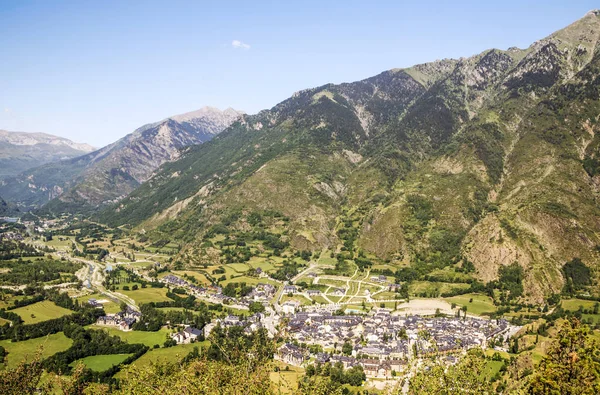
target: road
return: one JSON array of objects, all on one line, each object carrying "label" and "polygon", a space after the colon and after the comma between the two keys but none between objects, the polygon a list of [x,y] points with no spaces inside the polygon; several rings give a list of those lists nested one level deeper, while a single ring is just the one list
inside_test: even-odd
[{"label": "road", "polygon": [[139,308],[133,299],[123,294],[106,289],[103,284],[104,278],[104,269],[101,263],[77,257],[68,257],[68,259],[87,265],[76,273],[77,277],[83,282],[89,280],[91,287],[116,303],[124,302],[131,308],[139,312]]}]

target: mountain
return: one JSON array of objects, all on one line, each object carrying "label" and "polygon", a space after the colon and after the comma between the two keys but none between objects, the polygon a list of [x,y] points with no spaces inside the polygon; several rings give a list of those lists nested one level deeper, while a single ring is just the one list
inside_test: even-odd
[{"label": "mountain", "polygon": [[165,162],[178,158],[182,148],[208,141],[232,123],[241,113],[232,109],[221,111],[214,108],[206,107],[197,111],[171,117],[155,123],[144,125],[125,137],[110,145],[88,154],[31,169],[17,176],[4,180],[0,188],[1,194],[8,200],[27,208],[39,207],[51,201],[49,208],[59,210],[63,207],[93,207],[117,201],[128,194],[144,181],[148,180],[156,168]]},{"label": "mountain", "polygon": [[38,167],[47,163],[53,162],[78,156],[91,152],[94,148],[86,144],[75,143],[65,138],[39,133],[10,132],[4,130],[0,130],[0,179],[16,175],[31,168]]},{"label": "mountain", "polygon": [[591,11],[578,21],[524,49],[490,50],[468,58],[441,60],[404,69],[394,69],[365,80],[304,90],[267,111],[242,117],[209,143],[187,149],[177,161],[164,164],[154,176],[116,205],[103,212],[100,219],[113,225],[130,225],[157,244],[172,240],[183,244],[182,258],[194,263],[211,255],[210,237],[216,231],[245,234],[260,217],[276,213],[286,220],[278,225],[280,236],[295,249],[348,251],[369,257],[387,268],[406,268],[422,276],[462,276],[471,270],[473,278],[484,283],[498,278],[499,268],[518,262],[523,271],[525,299],[539,302],[564,287],[562,265],[577,256],[598,274],[600,237],[600,135],[598,131],[600,80],[600,11]]}]

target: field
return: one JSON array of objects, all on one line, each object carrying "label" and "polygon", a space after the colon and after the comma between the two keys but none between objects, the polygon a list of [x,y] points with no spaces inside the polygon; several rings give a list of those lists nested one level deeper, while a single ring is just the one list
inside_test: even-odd
[{"label": "field", "polygon": [[242,276],[238,277],[234,277],[233,279],[229,279],[229,278],[226,280],[221,282],[220,285],[224,287],[225,286],[229,283],[240,283],[244,282],[249,285],[255,285],[259,283],[267,283],[275,285],[279,285],[278,284],[277,282],[267,278],[258,278],[246,276]]},{"label": "field", "polygon": [[104,309],[107,314],[111,314],[116,313],[120,311],[120,305],[112,301],[105,296],[101,294],[96,293],[76,298],[82,303],[87,303],[89,299],[104,300],[108,300],[108,303],[101,303]]},{"label": "field", "polygon": [[450,292],[455,289],[465,289],[469,288],[469,284],[459,283],[429,282],[430,281],[414,281],[409,287],[409,293],[414,296],[429,297],[433,297],[438,296],[441,294]]},{"label": "field", "polygon": [[187,271],[173,271],[173,275],[174,274],[182,278],[186,274],[191,277],[196,279],[197,280],[199,285],[209,285],[211,284],[204,274],[194,271],[189,270]]},{"label": "field", "polygon": [[118,365],[133,354],[111,354],[109,355],[102,355],[90,356],[73,362],[70,366],[75,366],[77,363],[82,362],[90,369],[94,371],[101,372],[105,371],[109,369],[113,366]]},{"label": "field", "polygon": [[122,290],[122,286],[117,292],[121,293],[135,300],[138,305],[151,302],[170,301],[171,299],[166,296],[167,288],[140,288],[134,291],[131,290],[127,291]]},{"label": "field", "polygon": [[9,340],[0,341],[0,346],[4,347],[8,353],[5,363],[8,368],[13,368],[18,365],[21,361],[26,359],[30,360],[42,346],[42,358],[48,357],[58,352],[64,351],[70,347],[72,343],[72,340],[68,338],[61,332],[58,333],[34,339],[14,343]]},{"label": "field", "polygon": [[586,310],[593,310],[594,306],[598,302],[594,301],[590,301],[581,299],[566,299],[561,302],[561,305],[564,310],[573,311],[577,311],[581,307]]},{"label": "field", "polygon": [[[176,362],[184,358],[188,353],[192,351],[194,347],[206,347],[209,342],[198,342],[200,343],[184,344],[167,348],[151,349],[131,364],[133,366],[141,368],[149,366],[153,363],[162,362]],[[121,378],[127,375],[127,369],[124,369],[114,377]]]},{"label": "field", "polygon": [[60,307],[49,301],[42,301],[12,310],[12,312],[16,313],[22,318],[25,324],[32,324],[48,320],[62,317],[73,313],[73,311]]},{"label": "field", "polygon": [[[467,313],[479,315],[486,313],[492,313],[496,311],[496,308],[493,303],[491,298],[487,296],[478,294],[467,294],[446,298],[444,299],[450,303],[455,303],[459,306],[467,306]],[[473,301],[469,302],[471,298]]]},{"label": "field", "polygon": [[252,257],[248,262],[249,266],[250,266],[254,269],[260,268],[263,272],[270,272],[275,270],[275,266],[270,262],[260,257]]},{"label": "field", "polygon": [[152,347],[156,344],[162,346],[167,339],[167,336],[169,332],[166,328],[164,328],[156,332],[140,331],[122,331],[116,328],[93,325],[90,325],[89,329],[101,329],[107,331],[111,335],[120,337],[123,340],[131,344],[140,343]]}]

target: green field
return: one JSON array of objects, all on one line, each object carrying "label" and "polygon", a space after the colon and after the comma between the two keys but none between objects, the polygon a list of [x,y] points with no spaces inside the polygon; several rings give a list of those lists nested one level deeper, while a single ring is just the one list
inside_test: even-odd
[{"label": "green field", "polygon": [[279,283],[270,279],[264,278],[258,278],[246,276],[238,276],[240,277],[235,277],[232,279],[228,279],[220,283],[223,287],[227,285],[229,283],[240,283],[244,282],[249,285],[255,285],[259,283],[267,283],[272,284],[277,286]]},{"label": "green field", "polygon": [[73,362],[69,365],[74,367],[77,363],[82,362],[90,369],[97,372],[102,372],[107,370],[114,366],[122,363],[125,359],[134,354],[112,354],[108,355],[102,355],[90,356]]},{"label": "green field", "polygon": [[108,302],[102,304],[104,309],[107,314],[111,314],[116,313],[120,311],[120,305],[112,301],[102,294],[94,293],[94,294],[83,296],[76,299],[83,303],[87,303],[89,299],[104,300],[108,300]]},{"label": "green field", "polygon": [[247,272],[250,268],[248,265],[241,263],[230,263],[232,264],[228,264],[225,266],[231,268],[234,270],[239,273],[243,273]]},{"label": "green field", "polygon": [[[140,368],[149,366],[153,363],[159,362],[176,362],[184,358],[188,353],[192,351],[194,347],[206,347],[209,343],[205,341],[196,343],[179,345],[167,348],[152,349],[131,364],[133,366],[140,367]],[[123,369],[114,377],[121,378],[127,376],[127,369]]]},{"label": "green field", "polygon": [[409,289],[409,293],[414,296],[427,297],[433,297],[434,295],[438,295],[450,292],[456,289],[462,289],[460,290],[468,289],[471,285],[464,283],[449,283],[439,282],[419,281],[415,281],[410,284]]},{"label": "green field", "polygon": [[93,325],[88,326],[88,328],[93,329],[99,329],[104,330],[113,336],[118,336],[123,340],[131,344],[139,343],[152,347],[156,344],[162,346],[167,339],[167,336],[170,330],[163,328],[156,332],[142,331],[122,331],[116,328]]},{"label": "green field", "polygon": [[150,288],[152,287],[144,288],[140,288],[134,291],[131,290],[127,291],[122,290],[121,286],[117,292],[121,293],[134,299],[138,305],[151,302],[170,301],[171,299],[166,296],[167,288]]},{"label": "green field", "polygon": [[173,275],[174,274],[182,278],[186,274],[191,277],[196,279],[197,280],[199,285],[209,285],[211,284],[204,274],[194,271],[189,270],[187,271],[173,271]]},{"label": "green field", "polygon": [[500,370],[503,365],[503,361],[497,361],[489,360],[487,361],[486,362],[485,367],[482,373],[482,376],[489,380],[497,374]]},{"label": "green field", "polygon": [[294,295],[290,297],[286,295],[283,295],[281,299],[281,303],[283,303],[289,301],[296,301],[300,303],[302,305],[311,305],[312,301],[301,295]]},{"label": "green field", "polygon": [[[492,313],[497,310],[493,303],[492,299],[486,295],[476,294],[467,294],[446,298],[444,299],[450,303],[454,302],[459,306],[467,306],[467,313],[479,315],[486,313]],[[473,302],[470,302],[470,299],[473,299]]]},{"label": "green field", "polygon": [[58,352],[64,351],[71,347],[72,340],[68,338],[61,332],[58,333],[34,339],[14,343],[9,340],[0,341],[0,346],[4,347],[8,353],[5,363],[8,368],[13,368],[19,364],[23,359],[31,360],[42,346],[42,357],[45,358],[50,356]]},{"label": "green field", "polygon": [[266,261],[265,258],[257,257],[252,257],[249,261],[248,263],[251,267],[255,269],[259,268],[264,272],[270,272],[275,270],[275,266],[270,262]]},{"label": "green field", "polygon": [[586,310],[593,310],[594,306],[597,302],[596,301],[592,301],[580,299],[566,299],[561,302],[562,309],[570,311],[577,311],[581,307]]},{"label": "green field", "polygon": [[20,316],[23,320],[25,324],[32,324],[52,319],[59,318],[63,316],[72,314],[73,311],[57,306],[52,302],[46,300],[12,310],[12,311]]}]

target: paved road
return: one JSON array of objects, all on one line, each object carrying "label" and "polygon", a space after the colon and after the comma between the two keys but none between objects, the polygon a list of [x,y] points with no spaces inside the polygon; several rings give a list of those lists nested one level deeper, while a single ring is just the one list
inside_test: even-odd
[{"label": "paved road", "polygon": [[76,257],[69,257],[70,260],[86,264],[87,267],[85,267],[76,273],[76,274],[81,281],[89,280],[92,288],[93,288],[103,295],[117,303],[124,302],[131,308],[139,312],[139,308],[133,299],[123,294],[106,289],[103,284],[104,278],[104,269],[101,263]]}]

